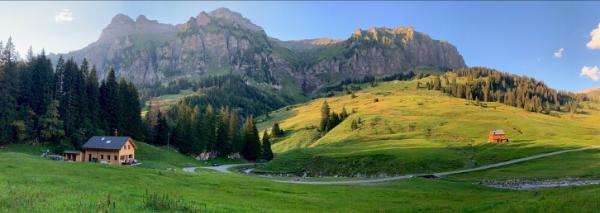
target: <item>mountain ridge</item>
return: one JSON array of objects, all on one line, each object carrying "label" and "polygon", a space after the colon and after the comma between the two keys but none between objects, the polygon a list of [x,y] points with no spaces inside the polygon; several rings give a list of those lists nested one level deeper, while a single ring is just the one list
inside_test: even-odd
[{"label": "mountain ridge", "polygon": [[180,78],[193,78],[197,76],[233,74],[243,76],[253,82],[270,84],[275,88],[283,88],[287,87],[300,89],[304,94],[309,94],[325,84],[334,83],[348,77],[357,78],[365,76],[384,76],[410,71],[420,67],[432,67],[442,70],[466,67],[463,58],[454,46],[446,42],[433,39],[426,34],[417,32],[412,28],[374,28],[356,31],[346,39],[310,39],[295,41],[282,41],[269,37],[263,29],[238,13],[225,8],[221,8],[208,12],[201,12],[184,23],[175,25],[163,24],[140,15],[135,20],[123,14],[117,14],[106,27],[97,41],[81,49],[64,54],[52,55],[55,61],[58,56],[73,57],[77,62],[86,58],[99,69],[99,77],[103,78],[109,68],[113,67],[118,75],[139,84],[150,84],[156,82],[165,82]]}]

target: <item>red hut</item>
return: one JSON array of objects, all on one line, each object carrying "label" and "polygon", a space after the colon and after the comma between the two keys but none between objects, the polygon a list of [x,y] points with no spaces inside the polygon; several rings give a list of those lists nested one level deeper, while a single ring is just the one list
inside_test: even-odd
[{"label": "red hut", "polygon": [[491,143],[498,143],[508,142],[509,140],[506,136],[504,131],[500,129],[498,130],[493,130],[489,132],[488,137],[488,142]]}]

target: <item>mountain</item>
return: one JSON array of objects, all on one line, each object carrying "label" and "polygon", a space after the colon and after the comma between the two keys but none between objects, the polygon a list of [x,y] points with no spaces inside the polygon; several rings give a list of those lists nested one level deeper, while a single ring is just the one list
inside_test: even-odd
[{"label": "mountain", "polygon": [[305,50],[334,44],[342,42],[344,40],[327,38],[312,39],[294,40],[286,41],[282,41],[278,39],[272,38],[272,41],[281,46],[292,50]]},{"label": "mountain", "polygon": [[220,75],[231,74],[243,76],[250,83],[256,83],[287,91],[295,91],[310,94],[323,85],[340,81],[347,78],[359,78],[365,76],[381,77],[409,71],[422,67],[430,67],[441,70],[465,67],[464,60],[455,47],[447,42],[435,40],[411,28],[373,28],[366,30],[358,29],[346,40],[326,39],[312,39],[297,41],[282,41],[269,37],[264,30],[240,14],[223,8],[208,12],[202,12],[185,23],[177,25],[162,24],[142,16],[134,20],[122,14],[115,16],[97,41],[82,49],[63,54],[64,57],[74,57],[78,62],[86,58],[98,67],[100,78],[104,77],[109,67],[113,67],[120,76],[139,84],[148,84],[156,82],[165,82],[180,78],[193,78],[209,75]]},{"label": "mountain", "polygon": [[596,87],[592,88],[576,92],[579,93],[584,94],[592,96],[600,96],[600,87]]}]

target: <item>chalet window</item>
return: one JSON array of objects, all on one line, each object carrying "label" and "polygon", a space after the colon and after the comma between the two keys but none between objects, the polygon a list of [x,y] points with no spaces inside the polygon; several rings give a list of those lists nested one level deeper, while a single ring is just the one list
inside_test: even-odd
[{"label": "chalet window", "polygon": [[118,159],[116,154],[114,157],[114,160],[117,160]]},{"label": "chalet window", "polygon": [[107,159],[110,160],[111,160],[111,156],[109,155],[107,155]]},{"label": "chalet window", "polygon": [[124,157],[126,156],[120,156],[120,159],[123,160],[124,160]]},{"label": "chalet window", "polygon": [[129,159],[133,158],[131,154],[127,157],[129,157]]},{"label": "chalet window", "polygon": [[104,159],[104,155],[101,155],[101,159]]}]

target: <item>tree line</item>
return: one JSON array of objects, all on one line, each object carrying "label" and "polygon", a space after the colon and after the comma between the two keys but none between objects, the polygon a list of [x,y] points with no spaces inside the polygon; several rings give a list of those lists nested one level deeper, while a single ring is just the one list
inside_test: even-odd
[{"label": "tree line", "polygon": [[[575,113],[578,107],[578,103],[589,99],[584,95],[561,91],[557,91],[549,87],[545,84],[532,78],[505,73],[483,67],[473,67],[460,69],[449,72],[441,76],[435,76],[423,85],[419,82],[417,88],[425,87],[430,90],[438,90],[456,97],[471,100],[490,102],[499,102],[507,105],[524,109],[528,111],[548,114],[552,111],[561,111],[561,106],[567,111]],[[459,77],[463,78],[464,82],[457,82]]]},{"label": "tree line", "polygon": [[337,112],[331,110],[327,102],[328,101],[324,101],[321,108],[321,118],[320,122],[319,129],[323,134],[328,132],[334,128],[349,116],[344,106],[341,113],[335,113]]},{"label": "tree line", "polygon": [[70,148],[79,148],[91,135],[99,135],[114,134],[117,130],[119,135],[127,135],[139,140],[144,140],[144,133],[140,115],[140,106],[139,97],[136,87],[122,79],[118,81],[113,70],[109,71],[106,79],[99,83],[96,67],[91,65],[85,60],[79,65],[72,59],[65,60],[61,57],[54,68],[44,51],[35,56],[30,49],[25,59],[20,59],[10,38],[4,46],[0,41],[0,118],[0,143],[49,143],[55,146],[58,150]]},{"label": "tree line", "polygon": [[263,114],[290,104],[295,103],[295,99],[275,92],[271,92],[269,89],[261,88],[247,84],[243,77],[231,74],[220,76],[208,76],[197,80],[179,79],[170,82],[165,85],[158,82],[150,85],[144,85],[142,88],[142,100],[148,100],[154,97],[167,94],[177,94],[182,90],[188,90],[196,91],[199,95],[194,95],[186,97],[184,101],[191,105],[205,106],[209,104],[215,107],[226,106],[243,109],[242,113],[247,115],[252,114],[258,115]]},{"label": "tree line", "polygon": [[151,104],[150,108],[145,117],[145,123],[147,131],[148,142],[152,144],[162,146],[169,144],[175,146],[182,153],[194,156],[198,156],[203,159],[218,157],[225,158],[233,158],[242,157],[248,160],[254,161],[262,159],[270,161],[273,157],[270,141],[271,136],[265,131],[261,140],[253,119],[252,114],[242,119],[238,111],[226,106],[222,106],[217,111],[210,103],[201,109],[201,105],[192,105],[182,100],[177,106],[165,112],[155,105]]}]

